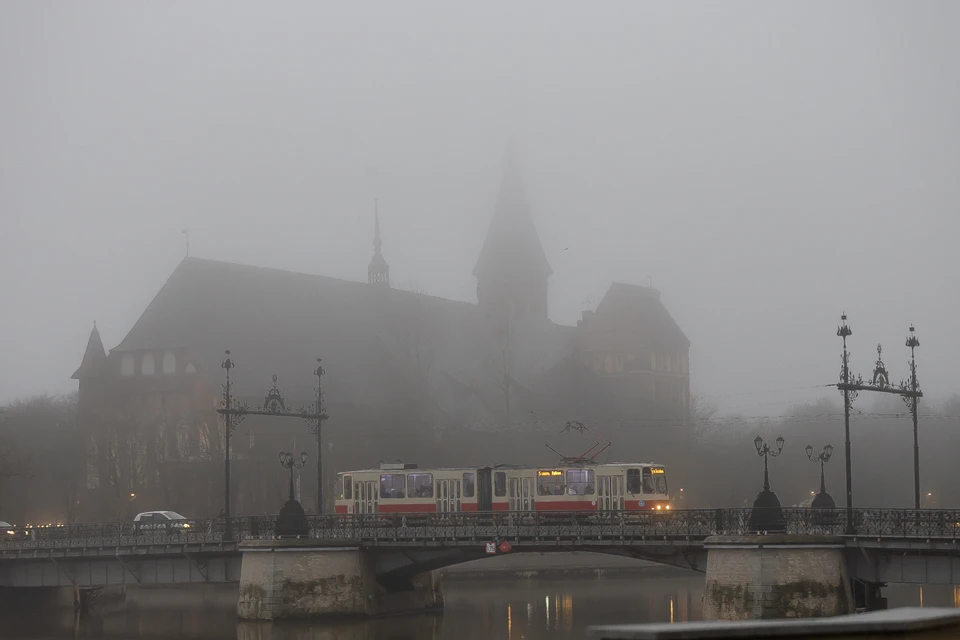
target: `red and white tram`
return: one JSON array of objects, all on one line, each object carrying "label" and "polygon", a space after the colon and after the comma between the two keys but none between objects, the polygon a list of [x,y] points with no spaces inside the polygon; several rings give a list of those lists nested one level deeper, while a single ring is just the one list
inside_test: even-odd
[{"label": "red and white tram", "polygon": [[372,514],[516,511],[618,511],[670,510],[671,506],[664,465],[655,463],[594,463],[552,467],[536,467],[513,465],[478,467],[420,469],[416,464],[386,463],[375,469],[342,472],[338,474],[339,493],[335,508],[338,514]]}]

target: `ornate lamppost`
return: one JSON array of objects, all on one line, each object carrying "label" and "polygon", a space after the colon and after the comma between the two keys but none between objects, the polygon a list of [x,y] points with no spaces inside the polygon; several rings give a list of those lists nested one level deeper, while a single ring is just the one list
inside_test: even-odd
[{"label": "ornate lamppost", "polygon": [[824,464],[830,461],[835,448],[829,444],[825,445],[819,454],[813,455],[814,448],[808,444],[805,449],[808,459],[814,463],[819,463],[821,468],[820,481],[820,490],[812,502],[811,507],[815,509],[836,509],[835,502],[831,495],[827,493],[825,487]]},{"label": "ornate lamppost", "polygon": [[307,459],[306,451],[300,453],[298,461],[291,452],[279,452],[279,460],[282,468],[289,470],[289,498],[280,511],[277,522],[276,531],[277,537],[300,537],[309,535],[309,527],[303,507],[295,498],[294,483],[294,471],[303,468]]},{"label": "ornate lamppost", "polygon": [[909,328],[909,335],[904,346],[909,347],[911,352],[910,369],[910,383],[901,383],[901,388],[906,390],[908,387],[912,395],[902,395],[903,400],[912,413],[914,448],[914,474],[915,496],[915,509],[921,509],[919,459],[918,424],[918,406],[920,395],[916,373],[915,350],[920,344],[915,334],[915,327],[911,324]]},{"label": "ornate lamppost", "polygon": [[915,508],[920,509],[919,451],[917,406],[923,394],[918,385],[916,374],[915,349],[919,346],[919,341],[916,337],[914,327],[910,325],[909,334],[905,344],[911,349],[910,372],[910,380],[897,386],[891,383],[890,376],[882,359],[882,346],[877,346],[878,357],[874,369],[872,379],[865,382],[862,376],[853,376],[849,369],[849,354],[845,339],[853,334],[846,322],[847,317],[845,313],[841,317],[842,325],[838,327],[837,334],[843,341],[842,365],[840,382],[836,387],[843,393],[844,401],[846,488],[847,492],[846,506],[847,516],[846,533],[854,534],[850,442],[850,415],[852,404],[860,391],[868,391],[899,395],[911,410],[914,429],[914,464]]},{"label": "ornate lamppost", "polygon": [[236,366],[231,357],[231,352],[227,350],[221,366],[226,372],[226,380],[224,386],[224,396],[217,413],[224,416],[225,432],[225,501],[224,512],[229,533],[230,519],[230,486],[231,482],[230,459],[230,439],[233,432],[246,416],[251,415],[274,417],[290,417],[303,419],[317,438],[318,455],[317,466],[318,475],[317,498],[317,511],[322,514],[322,424],[328,417],[324,409],[324,396],[321,385],[321,378],[325,372],[318,357],[318,367],[313,371],[317,378],[316,402],[307,407],[301,406],[299,410],[294,410],[288,406],[285,399],[278,386],[278,378],[275,373],[272,377],[273,386],[268,391],[261,406],[252,408],[232,395],[230,371]]},{"label": "ornate lamppost", "polygon": [[749,531],[762,532],[780,532],[785,530],[786,526],[780,502],[775,493],[770,488],[767,457],[778,457],[782,452],[785,440],[781,435],[776,440],[776,451],[759,436],[753,442],[757,452],[764,460],[764,479],[762,491],[758,494],[750,514],[748,525]]}]

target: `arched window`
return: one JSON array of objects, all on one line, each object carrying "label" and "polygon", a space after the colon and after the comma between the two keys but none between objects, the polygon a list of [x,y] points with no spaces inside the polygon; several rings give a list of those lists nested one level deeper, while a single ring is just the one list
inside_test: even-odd
[{"label": "arched window", "polygon": [[149,352],[143,355],[141,366],[141,373],[144,375],[153,375],[155,372],[155,361],[152,353]]},{"label": "arched window", "polygon": [[196,372],[196,370],[193,364],[192,363],[188,363],[183,371],[187,374],[192,374]]},{"label": "arched window", "polygon": [[176,361],[174,353],[170,351],[166,351],[164,355],[162,363],[162,370],[163,374],[172,374],[176,373]]},{"label": "arched window", "polygon": [[133,354],[128,353],[123,355],[121,362],[121,376],[132,376],[135,372],[135,362]]}]

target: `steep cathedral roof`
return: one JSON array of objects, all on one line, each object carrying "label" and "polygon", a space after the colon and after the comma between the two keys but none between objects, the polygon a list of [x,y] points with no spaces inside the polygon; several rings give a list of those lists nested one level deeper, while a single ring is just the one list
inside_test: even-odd
[{"label": "steep cathedral roof", "polygon": [[80,366],[73,375],[71,379],[79,379],[85,377],[94,377],[102,374],[104,366],[107,360],[106,353],[100,335],[95,323],[90,334],[83,358]]},{"label": "steep cathedral roof", "polygon": [[[482,421],[489,417],[483,403],[496,403],[499,382],[497,340],[486,316],[473,304],[400,290],[384,290],[366,283],[190,257],[183,260],[115,351],[179,348],[189,350],[208,373],[217,377],[224,350],[230,348],[237,365],[231,376],[238,394],[254,398],[266,391],[271,374],[276,373],[287,398],[311,399],[315,382],[310,374],[318,356],[325,366],[324,390],[330,401],[366,405],[400,401],[425,390],[444,413],[455,414],[459,422]],[[568,351],[572,329],[550,323],[518,328],[515,343],[524,351],[523,363],[514,373],[522,381],[550,368]],[[461,389],[461,398],[449,390]]]},{"label": "steep cathedral roof", "polygon": [[517,161],[512,153],[508,152],[494,214],[476,265],[473,271],[473,276],[494,275],[514,276],[524,274],[546,277],[553,273],[547,259],[535,226]]}]

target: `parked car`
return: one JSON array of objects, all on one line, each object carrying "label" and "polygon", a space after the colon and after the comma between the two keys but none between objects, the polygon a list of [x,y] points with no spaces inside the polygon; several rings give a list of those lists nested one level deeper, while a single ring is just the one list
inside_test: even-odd
[{"label": "parked car", "polygon": [[0,535],[15,535],[15,527],[9,523],[5,521],[0,520]]},{"label": "parked car", "polygon": [[150,511],[137,514],[134,520],[135,527],[139,530],[174,529],[179,530],[191,528],[191,523],[181,514],[171,511]]}]

